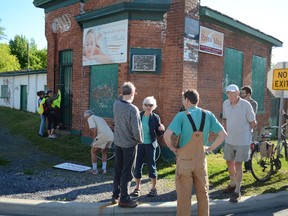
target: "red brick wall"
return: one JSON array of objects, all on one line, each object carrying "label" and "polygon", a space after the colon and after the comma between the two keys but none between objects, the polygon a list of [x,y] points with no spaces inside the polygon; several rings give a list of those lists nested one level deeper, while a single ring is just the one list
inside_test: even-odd
[{"label": "red brick wall", "polygon": [[[183,62],[183,91],[189,88],[190,89],[192,88],[197,89],[198,81],[198,62],[194,62],[186,61],[188,62]],[[199,2],[195,1],[186,1],[185,6],[185,16],[187,16],[196,20],[199,20],[199,6],[200,8]]]},{"label": "red brick wall", "polygon": [[[128,49],[133,48],[145,48],[149,49],[153,48],[158,49],[163,49],[163,42],[161,39],[162,28],[163,28],[162,22],[158,21],[145,21],[133,20],[129,21],[128,42],[129,44]],[[134,103],[141,111],[143,99],[148,96],[154,96],[159,104],[160,92],[160,82],[163,75],[159,75],[148,73],[135,73],[131,74],[127,70],[127,74],[122,76],[125,79],[119,79],[119,85],[122,85],[123,81],[130,80],[135,84],[137,93],[138,93],[134,100]],[[161,110],[160,106],[157,110]],[[126,69],[129,70],[129,68]]]},{"label": "red brick wall", "polygon": [[[220,56],[212,55],[199,52],[199,62],[198,85],[198,89],[200,93],[200,106],[206,109],[210,110],[218,117],[222,110],[223,93],[224,91],[223,87],[224,75],[224,56]],[[263,57],[267,59],[267,63],[266,68],[271,68],[270,65],[271,48],[268,46],[256,41],[244,34],[238,32],[236,33],[222,27],[206,22],[201,22],[201,25],[218,31],[224,33],[224,48],[231,48],[243,52],[244,56],[243,63],[243,85],[251,85],[251,80],[252,56],[255,55]],[[271,95],[268,90],[266,90],[264,99],[265,113],[261,113],[257,115],[258,126],[257,127],[257,132],[265,126],[269,125],[270,107],[270,97]],[[269,69],[267,69],[268,73]]]},{"label": "red brick wall", "polygon": [[181,105],[181,96],[183,88],[183,58],[184,36],[184,23],[185,1],[178,1],[173,2],[167,14],[167,26],[164,51],[164,55],[163,64],[164,66],[162,71],[163,77],[162,85],[164,90],[163,93],[163,109],[162,116],[166,118],[162,118],[163,123],[167,126],[175,115],[180,109]]},{"label": "red brick wall", "polygon": [[[156,112],[159,113],[165,126],[168,126],[175,114],[180,110],[181,104],[181,92],[187,88],[197,88],[200,94],[200,106],[213,112],[217,117],[222,110],[223,94],[222,88],[224,68],[224,57],[215,56],[203,53],[199,53],[198,62],[183,62],[184,35],[184,20],[186,15],[198,20],[199,1],[193,0],[174,0],[168,12],[164,16],[162,21],[156,21],[134,20],[129,21],[128,34],[128,57],[130,48],[153,48],[162,49],[162,70],[160,75],[144,73],[129,73],[129,57],[127,63],[118,65],[118,88],[119,92],[123,82],[129,80],[135,84],[138,94],[135,98],[134,102],[141,111],[143,99],[147,96],[153,95],[157,99],[158,107]],[[72,129],[82,131],[84,136],[89,135],[86,121],[83,118],[83,113],[89,106],[90,67],[82,67],[82,37],[83,31],[73,17],[80,14],[80,3],[76,3],[55,11],[46,13],[46,35],[48,42],[48,63],[47,80],[48,88],[54,88],[54,78],[55,80],[55,84],[59,84],[59,51],[69,49],[73,49],[73,65],[72,90],[73,94],[72,115]],[[225,36],[224,42],[224,47],[234,48],[244,53],[243,76],[243,84],[250,84],[251,76],[251,59],[253,54],[266,57],[267,61],[267,68],[269,68],[270,60],[271,48],[260,43],[242,34],[236,33],[219,26],[203,21],[201,25],[223,32]],[[61,33],[52,33],[52,20],[65,14],[70,14],[71,26],[69,31]],[[91,0],[85,4],[84,9],[86,12],[124,1],[114,0]],[[264,103],[266,112],[257,116],[261,126],[267,124],[269,117],[269,92],[266,90]],[[111,126],[112,124],[112,119],[106,119]],[[56,68],[55,72],[56,76],[54,77],[54,68]]]},{"label": "red brick wall", "polygon": [[[46,31],[45,33],[47,38],[48,44],[48,55],[47,86],[50,88],[54,88],[54,68],[56,68],[55,75],[56,73],[55,82],[55,90],[57,90],[57,84],[60,84],[59,77],[59,52],[64,50],[71,49],[73,53],[72,85],[72,99],[73,103],[72,108],[72,128],[74,129],[81,130],[83,122],[83,114],[84,110],[88,107],[89,97],[89,68],[82,67],[82,30],[79,25],[73,17],[80,14],[80,5],[81,4],[77,3],[51,12],[46,13]],[[69,14],[70,16],[71,26],[68,32],[62,32],[52,33],[52,23],[54,19],[60,17],[65,14]]]}]

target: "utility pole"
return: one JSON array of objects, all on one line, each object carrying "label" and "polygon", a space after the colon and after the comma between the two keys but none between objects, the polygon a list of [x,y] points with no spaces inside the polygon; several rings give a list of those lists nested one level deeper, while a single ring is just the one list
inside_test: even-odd
[{"label": "utility pole", "polygon": [[30,67],[29,69],[30,65],[29,52],[29,41],[27,44],[27,70],[30,71]]}]

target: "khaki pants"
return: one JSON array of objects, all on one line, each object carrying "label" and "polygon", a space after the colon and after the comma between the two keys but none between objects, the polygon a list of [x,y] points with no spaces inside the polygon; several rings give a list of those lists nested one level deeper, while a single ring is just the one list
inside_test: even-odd
[{"label": "khaki pants", "polygon": [[193,133],[192,138],[188,144],[178,150],[177,154],[176,171],[176,181],[177,203],[177,216],[191,216],[191,204],[192,188],[194,184],[196,192],[198,216],[210,216],[209,203],[209,197],[208,195],[209,185],[207,169],[207,165],[203,143],[203,138],[202,132],[197,131]]}]

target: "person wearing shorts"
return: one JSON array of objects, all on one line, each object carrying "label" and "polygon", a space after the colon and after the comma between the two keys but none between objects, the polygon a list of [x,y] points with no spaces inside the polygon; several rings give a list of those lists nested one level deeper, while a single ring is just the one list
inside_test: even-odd
[{"label": "person wearing shorts", "polygon": [[107,149],[110,148],[114,140],[114,135],[111,129],[104,119],[98,116],[94,115],[94,113],[90,110],[86,110],[84,113],[84,118],[87,120],[89,127],[93,140],[91,144],[91,153],[92,169],[89,171],[93,174],[96,175],[98,174],[97,161],[97,152],[100,148],[101,149],[102,157],[102,174],[106,174],[107,172]]},{"label": "person wearing shorts", "polygon": [[224,101],[223,106],[223,123],[226,128],[228,135],[225,140],[224,153],[224,158],[227,164],[230,180],[230,184],[222,191],[225,193],[232,193],[230,198],[230,202],[237,203],[241,198],[241,194],[240,190],[242,181],[243,170],[242,169],[242,163],[249,160],[250,152],[250,146],[252,139],[252,135],[251,131],[257,125],[256,121],[255,114],[251,105],[247,100],[240,98],[240,92],[238,86],[233,83],[226,88],[226,92],[228,99]]}]

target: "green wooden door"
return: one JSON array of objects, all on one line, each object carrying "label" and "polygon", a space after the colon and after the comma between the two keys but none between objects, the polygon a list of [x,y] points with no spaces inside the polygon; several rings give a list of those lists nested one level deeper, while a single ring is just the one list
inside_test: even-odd
[{"label": "green wooden door", "polygon": [[20,109],[23,110],[27,111],[27,97],[28,99],[27,94],[27,85],[21,85],[20,100]]},{"label": "green wooden door", "polygon": [[60,52],[60,83],[59,87],[61,91],[62,95],[61,103],[60,116],[60,120],[64,127],[71,129],[72,119],[72,71],[73,55],[72,50],[66,50]]},{"label": "green wooden door", "polygon": [[260,113],[264,111],[264,96],[266,85],[265,81],[266,77],[266,60],[265,58],[253,55],[252,60],[252,82],[251,86],[253,90],[252,98],[256,100],[258,103],[258,114],[260,111]]},{"label": "green wooden door", "polygon": [[225,88],[226,87],[231,84],[236,84],[239,88],[240,89],[242,85],[243,67],[243,53],[237,50],[226,48],[225,50],[224,65],[224,69],[223,92],[223,101],[227,99]]},{"label": "green wooden door", "polygon": [[101,117],[113,118],[113,104],[118,95],[118,64],[111,64],[109,65],[103,65],[91,66],[90,89],[90,109],[97,115]]},{"label": "green wooden door", "polygon": [[[278,114],[279,116],[280,102],[280,98],[271,98],[270,116],[269,122],[271,126],[278,126],[279,118]],[[272,132],[273,136],[277,136],[278,135],[278,131],[276,130],[272,130],[269,132]]]}]

